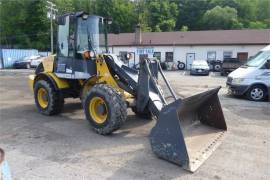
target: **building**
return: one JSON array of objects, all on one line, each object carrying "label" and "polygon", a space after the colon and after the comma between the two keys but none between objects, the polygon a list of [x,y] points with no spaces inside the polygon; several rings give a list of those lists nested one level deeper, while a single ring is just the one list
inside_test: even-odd
[{"label": "building", "polygon": [[173,32],[149,32],[141,33],[140,29],[138,26],[134,33],[109,34],[109,51],[122,57],[127,53],[133,53],[133,58],[132,63],[138,64],[140,58],[145,56],[150,57],[155,57],[163,62],[175,62],[180,61],[186,64],[187,70],[194,59],[203,59],[212,61],[217,60],[222,60],[225,58],[237,58],[241,61],[245,61],[250,57],[256,54],[262,48],[270,43],[270,29],[256,30],[226,30],[204,31]]}]

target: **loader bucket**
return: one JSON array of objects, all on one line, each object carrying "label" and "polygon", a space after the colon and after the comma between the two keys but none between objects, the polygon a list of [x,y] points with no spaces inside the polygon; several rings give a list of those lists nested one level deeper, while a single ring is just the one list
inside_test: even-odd
[{"label": "loader bucket", "polygon": [[216,88],[184,99],[179,99],[163,107],[159,115],[158,120],[155,126],[151,131],[150,136],[150,141],[153,152],[159,157],[168,161],[175,163],[192,172],[194,172],[211,154],[219,145],[225,132],[227,129],[226,124],[218,97],[218,92],[220,88]]}]

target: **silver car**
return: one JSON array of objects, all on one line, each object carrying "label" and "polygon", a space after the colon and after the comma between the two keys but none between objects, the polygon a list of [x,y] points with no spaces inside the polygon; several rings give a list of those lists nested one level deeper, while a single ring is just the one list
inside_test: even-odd
[{"label": "silver car", "polygon": [[190,74],[193,75],[209,75],[209,72],[210,68],[206,60],[197,60],[193,61],[193,62],[191,66]]}]

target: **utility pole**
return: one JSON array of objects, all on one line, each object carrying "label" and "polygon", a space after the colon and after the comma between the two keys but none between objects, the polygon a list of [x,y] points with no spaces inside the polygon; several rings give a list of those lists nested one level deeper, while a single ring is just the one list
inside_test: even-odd
[{"label": "utility pole", "polygon": [[47,16],[49,19],[50,17],[51,28],[50,26],[51,36],[51,52],[53,55],[53,20],[55,20],[56,14],[58,11],[58,9],[56,9],[56,5],[53,3],[49,1],[47,1],[47,5],[46,8],[48,9]]}]

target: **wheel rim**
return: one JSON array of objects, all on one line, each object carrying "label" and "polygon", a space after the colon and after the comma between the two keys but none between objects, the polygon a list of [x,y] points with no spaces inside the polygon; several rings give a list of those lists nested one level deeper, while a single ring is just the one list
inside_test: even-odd
[{"label": "wheel rim", "polygon": [[37,96],[39,105],[44,109],[45,108],[48,106],[48,95],[47,91],[43,88],[39,88],[38,91]]},{"label": "wheel rim", "polygon": [[100,97],[95,97],[91,99],[89,106],[89,111],[92,118],[97,124],[101,124],[105,122],[107,118],[108,114],[108,112],[106,104],[104,100]]},{"label": "wheel rim", "polygon": [[251,94],[250,92],[252,99],[257,100],[259,100],[263,98],[264,94],[263,90],[259,88],[254,88],[253,90],[252,88]]},{"label": "wheel rim", "polygon": [[219,65],[215,65],[215,69],[218,70],[222,69],[221,68],[221,66]]}]

